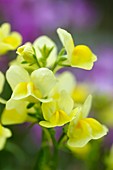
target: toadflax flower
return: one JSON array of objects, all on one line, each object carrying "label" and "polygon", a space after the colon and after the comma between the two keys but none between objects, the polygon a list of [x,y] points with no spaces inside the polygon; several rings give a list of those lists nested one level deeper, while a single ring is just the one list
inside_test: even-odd
[{"label": "toadflax flower", "polygon": [[74,44],[71,34],[64,30],[65,29],[58,28],[57,31],[59,37],[67,53],[67,64],[73,67],[81,68],[87,70],[91,70],[93,66],[93,64],[97,59],[97,57],[93,53],[88,46],[84,45],[80,45],[74,46]]},{"label": "toadflax flower", "polygon": [[58,99],[47,103],[42,103],[42,109],[44,120],[45,121],[41,121],[38,123],[42,126],[50,128],[51,127],[62,126],[67,123],[71,121],[77,113],[79,109],[79,107],[76,107],[74,110],[74,103],[72,99],[69,94],[65,91],[62,91]]},{"label": "toadflax flower", "polygon": [[5,23],[1,25],[0,30],[0,55],[4,54],[10,50],[15,50],[22,42],[22,38],[20,34],[16,32],[10,32],[10,24],[6,23]]},{"label": "toadflax flower", "polygon": [[11,98],[9,100],[6,105],[8,110],[13,102],[13,100],[22,100],[36,103],[40,101],[42,102],[46,102],[51,99],[48,99],[47,96],[48,94],[54,86],[56,82],[56,79],[52,71],[46,68],[41,68],[34,71],[33,71],[30,76],[27,71],[23,68],[19,66],[13,65],[12,65],[8,70],[6,74],[6,79],[7,77],[8,82],[11,87],[13,91]]},{"label": "toadflax flower", "polygon": [[107,134],[108,129],[103,125],[102,125],[96,120],[92,118],[87,118],[87,116],[89,112],[91,105],[91,99],[92,99],[91,95],[89,95],[82,107],[81,111],[77,113],[74,120],[72,121],[71,122],[68,129],[67,136],[69,137],[68,141],[68,145],[72,147],[82,147],[86,145],[91,139],[98,139],[102,137]]},{"label": "toadflax flower", "polygon": [[4,127],[0,124],[0,150],[2,150],[3,149],[6,142],[7,138],[11,137],[12,134],[10,130],[9,129]]},{"label": "toadflax flower", "polygon": [[11,100],[8,105],[8,106],[5,107],[1,116],[1,121],[3,125],[7,125],[18,124],[26,122],[35,122],[36,120],[36,119],[31,117],[31,116],[28,115],[28,113],[33,114],[34,112],[34,108],[29,108],[31,109],[27,108],[27,107],[29,103],[29,102],[18,100]]}]

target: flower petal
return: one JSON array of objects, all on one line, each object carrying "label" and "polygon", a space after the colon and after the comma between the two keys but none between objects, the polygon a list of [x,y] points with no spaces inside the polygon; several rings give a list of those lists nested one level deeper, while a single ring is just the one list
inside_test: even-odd
[{"label": "flower petal", "polygon": [[57,31],[59,37],[63,45],[67,52],[69,59],[72,54],[74,48],[74,44],[71,34],[69,33],[65,30],[64,29],[58,28]]},{"label": "flower petal", "polygon": [[10,24],[9,23],[5,23],[1,25],[1,29],[4,36],[8,36],[10,32],[11,28]]},{"label": "flower petal", "polygon": [[83,68],[81,69],[91,70],[93,66],[93,61],[94,63],[97,59],[96,57],[92,52],[88,46],[83,45],[79,45],[75,47],[72,54],[70,61],[71,65],[74,67]]},{"label": "flower petal", "polygon": [[25,110],[23,108],[23,112],[21,113],[19,113],[16,109],[6,110],[6,108],[3,112],[1,119],[3,125],[17,124],[25,122],[26,120],[27,115]]},{"label": "flower petal", "polygon": [[82,112],[82,116],[83,118],[87,117],[91,108],[92,100],[92,96],[90,94],[85,101],[82,107],[82,111],[80,112]]},{"label": "flower petal", "polygon": [[68,116],[64,111],[60,110],[59,111],[53,112],[53,113],[49,120],[47,121],[43,121],[39,122],[40,125],[46,127],[51,127],[62,126],[70,121],[71,121],[72,117]]},{"label": "flower petal", "polygon": [[75,77],[71,72],[67,71],[65,72],[64,72],[61,74],[57,76],[58,82],[56,85],[55,90],[55,91],[60,92],[63,90],[64,90],[68,93],[71,94],[74,89],[76,85],[76,81]]},{"label": "flower petal", "polygon": [[85,120],[90,126],[92,130],[92,138],[94,139],[98,139],[102,137],[107,134],[108,130],[105,126],[101,125],[98,121],[92,118],[86,118]]},{"label": "flower petal", "polygon": [[62,110],[66,113],[67,113],[68,116],[72,110],[74,106],[74,103],[71,97],[67,92],[63,90],[60,95],[60,97],[58,101],[58,105],[60,109],[61,110]]},{"label": "flower petal", "polygon": [[11,124],[16,124],[25,122],[25,121],[27,117],[27,111],[26,106],[27,108],[27,103],[23,101],[16,101],[12,99],[10,99],[6,104],[6,108],[4,110],[2,114],[1,119],[2,124],[6,125]]},{"label": "flower petal", "polygon": [[69,146],[74,147],[81,147],[85,146],[88,142],[89,141],[90,141],[92,137],[91,132],[91,128],[88,123],[83,120],[80,120],[76,126],[73,121],[71,122],[68,129],[68,133],[67,134],[69,138],[68,143]]},{"label": "flower petal", "polygon": [[47,68],[41,68],[39,69],[38,69],[32,72],[31,77],[34,84],[37,89],[39,89],[39,90],[45,98],[50,92],[56,83],[56,79],[52,71]]},{"label": "flower petal", "polygon": [[13,65],[7,70],[6,75],[7,80],[13,90],[16,86],[16,85],[22,82],[29,82],[30,81],[30,77],[28,73],[25,69],[21,67],[16,65]]},{"label": "flower petal", "polygon": [[54,101],[46,103],[42,103],[42,110],[44,119],[49,121],[49,120],[53,114],[54,113],[55,113],[57,109],[56,102]]},{"label": "flower petal", "polygon": [[10,44],[12,48],[12,50],[16,49],[20,44],[21,46],[22,41],[22,37],[19,33],[15,32],[12,32],[10,35],[5,38],[4,38],[3,42],[7,44]]}]

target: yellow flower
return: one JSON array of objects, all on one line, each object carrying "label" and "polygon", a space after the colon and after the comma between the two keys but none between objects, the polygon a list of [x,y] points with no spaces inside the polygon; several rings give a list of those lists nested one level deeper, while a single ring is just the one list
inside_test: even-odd
[{"label": "yellow flower", "polygon": [[88,46],[84,45],[80,45],[74,46],[74,44],[71,34],[64,30],[60,28],[58,28],[57,31],[59,37],[67,53],[67,64],[71,65],[72,67],[83,68],[81,69],[91,70],[93,66],[93,64],[97,59],[97,58],[92,52]]},{"label": "yellow flower", "polygon": [[10,24],[6,23],[5,23],[1,25],[0,30],[0,53],[1,55],[6,53],[7,51],[11,50],[15,50],[22,42],[22,38],[20,34],[16,32],[10,32]]},{"label": "yellow flower", "polygon": [[74,105],[73,101],[69,94],[65,91],[62,91],[60,96],[58,100],[54,100],[50,102],[46,103],[42,103],[42,108],[43,116],[45,120],[44,121],[40,121],[39,124],[42,126],[49,128],[58,126],[62,126],[67,123],[71,121],[74,117],[77,112],[78,112],[79,108],[77,108],[73,109]]},{"label": "yellow flower", "polygon": [[4,127],[0,124],[0,150],[2,150],[3,149],[6,142],[7,138],[11,137],[12,134],[10,130],[9,129]]},{"label": "yellow flower", "polygon": [[47,96],[54,86],[56,82],[56,79],[52,71],[46,68],[41,68],[34,71],[33,71],[31,75],[29,75],[27,71],[24,68],[17,66],[12,65],[8,70],[6,74],[6,77],[13,91],[11,98],[7,103],[7,107],[10,106],[10,102],[12,105],[12,100],[23,100],[31,102],[35,102],[36,103],[39,101],[44,102],[48,102],[48,100],[50,101],[51,99],[48,99]]},{"label": "yellow flower", "polygon": [[103,125],[102,125],[96,120],[92,118],[87,118],[87,116],[89,112],[91,105],[91,99],[92,99],[91,95],[89,95],[82,107],[81,111],[80,112],[76,114],[75,118],[70,124],[68,129],[68,133],[67,134],[69,138],[68,143],[69,146],[74,147],[82,147],[86,145],[91,139],[98,139],[102,137],[107,134],[108,129]]},{"label": "yellow flower", "polygon": [[19,100],[12,100],[8,103],[7,103],[6,107],[3,112],[1,117],[1,121],[3,125],[19,124],[21,123],[28,122],[32,122],[36,121],[36,119],[31,117],[31,116],[28,115],[28,113],[32,113],[31,114],[35,111],[34,110],[33,108],[27,109],[27,106],[29,103],[25,101]]}]

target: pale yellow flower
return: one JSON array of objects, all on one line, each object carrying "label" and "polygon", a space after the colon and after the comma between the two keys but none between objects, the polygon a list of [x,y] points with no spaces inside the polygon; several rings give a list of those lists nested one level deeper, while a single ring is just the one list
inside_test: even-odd
[{"label": "pale yellow flower", "polygon": [[5,125],[18,124],[26,122],[32,122],[36,121],[36,119],[31,117],[31,116],[28,115],[28,113],[32,114],[34,113],[34,109],[33,108],[27,109],[27,106],[29,103],[25,101],[19,100],[10,100],[12,101],[8,102],[2,114],[1,119],[2,124]]},{"label": "pale yellow flower", "polygon": [[54,100],[50,102],[46,103],[42,103],[42,108],[43,116],[45,120],[38,123],[42,126],[50,128],[51,127],[62,126],[67,123],[71,121],[77,113],[79,109],[78,107],[74,109],[73,106],[74,108],[74,103],[72,99],[69,94],[65,91],[62,91],[61,94],[57,100]]},{"label": "pale yellow flower", "polygon": [[22,38],[20,34],[16,32],[10,32],[10,24],[6,23],[5,23],[1,25],[0,30],[0,53],[1,55],[4,54],[10,50],[15,50],[22,42]]},{"label": "pale yellow flower", "polygon": [[31,75],[29,75],[27,71],[24,68],[17,66],[12,65],[8,70],[6,74],[6,79],[7,77],[8,82],[11,87],[13,91],[11,98],[7,103],[7,104],[5,105],[10,106],[10,101],[12,104],[12,100],[23,100],[31,102],[35,102],[36,103],[40,101],[43,102],[48,102],[48,100],[50,101],[51,99],[48,99],[47,96],[54,86],[56,82],[56,79],[52,71],[46,68],[41,68],[34,71],[33,71]]},{"label": "pale yellow flower", "polygon": [[93,64],[97,59],[97,58],[93,53],[88,46],[84,45],[80,45],[74,46],[74,42],[70,33],[69,34],[66,30],[59,28],[58,27],[57,32],[59,37],[67,53],[67,64],[73,67],[82,68],[82,69],[91,70],[93,66]]},{"label": "pale yellow flower", "polygon": [[68,132],[67,134],[69,138],[68,143],[69,146],[74,147],[82,147],[86,145],[91,139],[98,139],[102,137],[107,134],[108,130],[105,126],[100,124],[98,121],[93,118],[87,118],[87,116],[89,112],[91,105],[91,96],[88,96],[88,97],[83,105],[83,106],[80,112],[77,113],[74,120],[70,123],[68,130]]}]

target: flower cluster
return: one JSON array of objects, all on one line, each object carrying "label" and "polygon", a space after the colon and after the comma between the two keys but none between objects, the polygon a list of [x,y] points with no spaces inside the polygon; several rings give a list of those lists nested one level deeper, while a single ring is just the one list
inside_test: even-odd
[{"label": "flower cluster", "polygon": [[[28,42],[21,46],[17,48],[17,58],[11,62],[9,68],[6,72],[6,78],[12,90],[12,94],[8,102],[1,98],[0,102],[5,105],[3,112],[1,116],[0,135],[0,148],[3,148],[4,141],[12,135],[9,129],[3,127],[2,125],[7,125],[18,124],[26,122],[30,122],[34,124],[39,124],[43,128],[53,128],[58,126],[62,126],[65,128],[64,133],[68,147],[84,147],[91,139],[98,139],[102,137],[107,134],[107,128],[103,125],[93,118],[87,117],[90,111],[92,99],[91,95],[87,96],[86,101],[82,104],[76,101],[74,96],[78,95],[75,90],[76,85],[76,81],[74,76],[71,72],[67,71],[60,74],[59,75],[57,71],[64,67],[74,67],[83,69],[87,70],[91,70],[97,58],[95,54],[91,50],[88,46],[84,45],[75,45],[72,37],[70,33],[63,29],[59,28],[57,30],[58,35],[63,47],[59,53],[56,45],[49,37],[45,36],[41,36],[35,40],[33,44]],[[1,40],[0,53],[1,54],[5,53],[10,50],[14,49],[21,44],[21,36],[17,33],[13,33],[9,34],[9,24],[3,24],[0,29],[0,32],[2,36]],[[0,78],[1,82],[0,87],[0,92],[2,91],[4,82],[4,77],[2,73],[0,73]]]}]

